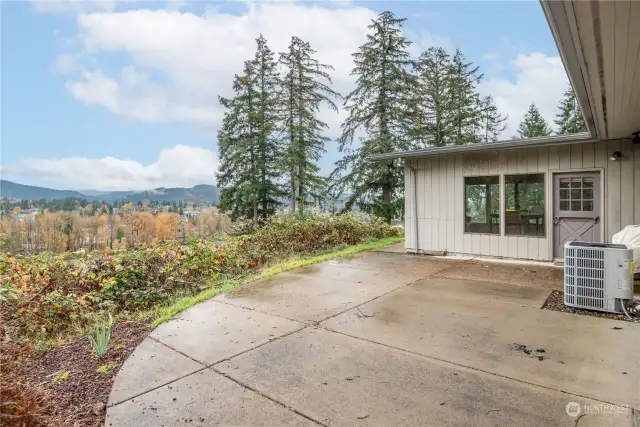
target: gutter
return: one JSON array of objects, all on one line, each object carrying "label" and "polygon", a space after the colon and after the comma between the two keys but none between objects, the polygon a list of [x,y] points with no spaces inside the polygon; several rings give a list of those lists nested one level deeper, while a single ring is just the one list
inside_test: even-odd
[{"label": "gutter", "polygon": [[413,198],[414,212],[414,230],[415,230],[414,234],[416,245],[415,254],[417,255],[419,251],[419,236],[418,223],[419,225],[418,216],[418,207],[417,200],[418,202],[417,195],[418,197],[417,190],[417,170],[414,168],[407,162],[406,165],[413,173],[413,186],[414,194]]},{"label": "gutter", "polygon": [[597,142],[599,139],[593,138],[587,131],[582,133],[545,137],[498,141],[494,142],[476,143],[461,145],[452,145],[441,147],[431,147],[422,149],[398,152],[393,152],[373,155],[366,159],[373,162],[378,161],[390,160],[398,158],[421,157],[440,154],[482,151],[544,146],[552,146],[591,142]]}]

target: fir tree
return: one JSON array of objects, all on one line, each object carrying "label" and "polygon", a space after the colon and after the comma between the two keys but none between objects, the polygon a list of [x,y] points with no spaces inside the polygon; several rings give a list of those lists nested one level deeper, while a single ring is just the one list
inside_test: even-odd
[{"label": "fir tree", "polygon": [[450,110],[452,131],[448,143],[453,144],[464,144],[473,142],[477,142],[481,139],[477,132],[481,127],[482,116],[481,111],[478,107],[480,106],[479,96],[476,90],[476,86],[484,76],[478,72],[479,67],[470,62],[465,62],[465,56],[460,50],[456,50],[456,52],[451,60],[450,73],[448,80],[449,86],[448,91],[450,100],[449,105]]},{"label": "fir tree", "polygon": [[[402,27],[405,19],[396,18],[393,13],[387,11],[382,13],[370,24],[366,42],[353,55],[355,66],[352,73],[356,78],[356,88],[345,98],[345,107],[350,115],[342,125],[342,134],[339,140],[339,148],[345,157],[336,163],[336,168],[332,174],[334,181],[333,189],[340,194],[346,191],[351,193],[345,202],[345,209],[350,209],[356,201],[362,209],[384,218],[388,221],[401,212],[403,203],[401,198],[404,185],[403,167],[392,163],[372,163],[367,160],[370,155],[409,149],[407,130],[411,127],[411,114],[407,107],[415,89],[415,80],[408,70],[412,63],[408,49],[411,43],[402,35]],[[361,135],[359,144],[354,144],[354,139]]]},{"label": "fir tree", "polygon": [[451,58],[442,47],[431,47],[420,55],[415,67],[415,71],[417,78],[417,88],[415,93],[416,117],[413,138],[415,148],[422,148],[428,146],[444,146],[448,142],[451,129],[451,100],[448,94]]},{"label": "fir tree", "polygon": [[529,138],[549,136],[552,132],[546,121],[542,116],[534,103],[532,103],[519,126],[517,130],[519,138]]},{"label": "fir tree", "polygon": [[291,194],[291,208],[294,212],[297,206],[299,213],[303,214],[305,205],[312,200],[317,202],[322,198],[322,194],[326,189],[326,179],[319,176],[319,168],[316,163],[325,151],[324,144],[330,139],[322,134],[329,126],[317,117],[322,103],[337,112],[338,108],[333,100],[341,96],[330,87],[332,82],[328,71],[334,70],[332,66],[319,63],[314,57],[316,51],[306,42],[296,37],[292,37],[288,51],[280,54],[280,63],[285,71],[282,79],[283,129],[286,141],[283,160],[283,168],[289,175],[289,187]]},{"label": "fir tree", "polygon": [[580,107],[577,101],[575,93],[572,87],[569,87],[564,93],[559,106],[560,113],[556,115],[557,119],[553,122],[558,126],[558,134],[569,134],[583,132],[587,131],[583,115]]},{"label": "fir tree", "polygon": [[491,96],[487,96],[480,101],[479,109],[481,118],[480,126],[480,135],[482,142],[486,142],[497,141],[499,134],[506,130],[507,126],[506,122],[508,118],[508,116],[500,114]]},{"label": "fir tree", "polygon": [[247,216],[252,218],[255,223],[273,213],[279,203],[278,199],[283,193],[276,182],[278,178],[276,164],[279,153],[275,133],[278,121],[277,109],[278,101],[278,77],[274,55],[268,48],[265,38],[261,35],[257,40],[257,50],[253,60],[245,62],[243,75],[235,77],[233,87],[235,97],[228,99],[220,97],[220,103],[227,109],[218,136],[220,163],[218,175],[218,183],[221,188],[220,202],[221,208],[231,211],[234,217]]},{"label": "fir tree", "polygon": [[278,141],[275,134],[277,130],[280,118],[278,113],[280,82],[274,53],[268,48],[266,38],[261,34],[257,41],[257,49],[253,63],[253,68],[255,72],[253,83],[257,97],[255,119],[255,127],[257,131],[256,153],[257,157],[257,169],[259,176],[256,190],[260,208],[260,216],[262,220],[273,214],[276,208],[281,203],[277,200],[285,194],[278,183],[279,175],[276,165],[281,154]]},{"label": "fir tree", "polygon": [[[244,217],[252,217],[255,224],[258,218],[257,195],[257,173],[256,148],[255,144],[256,136],[253,126],[255,95],[251,89],[251,77],[235,75],[233,84],[234,98],[219,97],[219,101],[226,110],[218,136],[218,142],[220,163],[217,175],[217,182],[220,189],[220,209],[231,212],[233,218]],[[251,64],[246,62],[244,71],[252,73]]]}]

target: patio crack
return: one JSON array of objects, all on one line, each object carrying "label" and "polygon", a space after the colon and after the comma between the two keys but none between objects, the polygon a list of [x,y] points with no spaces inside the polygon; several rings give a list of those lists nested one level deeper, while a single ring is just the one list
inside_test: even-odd
[{"label": "patio crack", "polygon": [[316,424],[321,426],[328,427],[327,425],[316,419],[302,412],[297,409],[278,400],[265,393],[264,393],[249,385],[235,378],[224,372],[218,370],[213,366],[208,369],[210,369],[222,376],[246,389],[247,389],[277,404]]}]

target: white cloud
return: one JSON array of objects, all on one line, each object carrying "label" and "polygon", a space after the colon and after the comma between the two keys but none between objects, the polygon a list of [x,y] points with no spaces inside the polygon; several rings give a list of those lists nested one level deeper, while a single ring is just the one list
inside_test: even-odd
[{"label": "white cloud", "polygon": [[185,122],[191,121],[204,123],[218,121],[221,117],[219,110],[210,105],[194,103],[185,98],[183,103],[178,103],[170,99],[167,91],[151,81],[147,74],[140,73],[132,66],[127,66],[122,69],[118,80],[107,77],[101,70],[83,73],[82,79],[67,83],[67,87],[76,98],[88,104],[96,104],[104,106],[113,112],[145,122],[168,122],[172,121]]},{"label": "white cloud", "polygon": [[81,69],[78,56],[75,54],[65,53],[57,56],[55,61],[53,65],[53,71],[63,74],[67,74],[75,72]]},{"label": "white cloud", "polygon": [[[218,95],[230,95],[233,75],[242,71],[243,62],[253,56],[255,49],[255,38],[262,33],[267,39],[273,52],[285,51],[294,34],[310,43],[317,52],[317,59],[336,68],[332,74],[335,90],[346,94],[352,87],[352,54],[365,40],[366,27],[376,14],[369,9],[341,3],[337,8],[311,3],[288,3],[266,2],[246,4],[247,9],[245,15],[232,15],[210,7],[203,15],[170,10],[156,10],[142,9],[123,12],[99,13],[84,13],[77,15],[78,35],[85,55],[97,57],[104,53],[125,53],[132,62],[115,76],[106,72],[103,64],[70,79],[67,85],[74,97],[89,104],[101,105],[118,114],[149,122],[170,121],[198,122],[209,126],[219,120],[222,112],[217,100]],[[344,116],[326,109],[321,112],[321,118],[330,124],[330,136],[336,133]]]},{"label": "white cloud", "polygon": [[[333,65],[334,89],[346,95],[353,87],[352,54],[364,42],[368,24],[377,13],[351,2],[338,3],[340,7],[327,3],[301,2],[245,2],[246,11],[240,15],[231,15],[213,4],[201,15],[180,11],[183,0],[166,0],[167,9],[153,10],[144,8],[124,11],[110,10],[105,11],[85,10],[77,14],[77,41],[81,51],[67,52],[58,58],[57,69],[72,72],[66,87],[75,98],[88,104],[102,106],[119,115],[147,122],[188,122],[206,127],[207,131],[216,131],[223,113],[216,98],[230,95],[233,75],[242,71],[243,62],[254,55],[255,39],[260,33],[264,34],[274,52],[285,51],[293,34],[307,41],[318,51],[317,58],[322,62]],[[492,95],[501,111],[509,115],[508,129],[501,137],[510,138],[531,102],[536,102],[545,118],[551,122],[556,112],[557,103],[566,87],[567,78],[560,59],[539,53],[521,54],[509,63],[504,63],[505,49],[500,48],[501,55],[493,51],[480,59],[489,65],[483,68],[488,75],[479,88],[483,95]],[[406,30],[406,34],[414,43],[410,51],[415,55],[432,45],[440,45],[452,52],[455,48],[450,38],[429,33],[422,30]],[[328,136],[335,137],[347,113],[342,109],[339,114],[323,108],[319,117],[329,124]],[[105,62],[115,54],[128,65],[114,70],[112,63]],[[497,73],[510,74],[510,79],[500,77]]]},{"label": "white cloud", "polygon": [[100,11],[113,11],[119,2],[121,3],[130,0],[30,0],[32,2],[34,10],[40,13],[58,13]]},{"label": "white cloud", "polygon": [[8,179],[33,178],[59,188],[107,190],[141,190],[162,187],[189,187],[199,184],[215,184],[214,175],[218,166],[217,154],[210,150],[200,147],[177,145],[170,148],[163,148],[159,153],[156,161],[147,165],[134,160],[108,157],[98,159],[79,157],[52,159],[27,158],[17,163],[3,166],[1,171],[2,177]]},{"label": "white cloud", "polygon": [[520,54],[512,62],[510,66],[515,69],[516,76],[514,81],[499,77],[490,77],[481,83],[479,89],[482,95],[492,95],[500,111],[509,115],[508,127],[501,137],[507,139],[516,134],[516,130],[530,104],[534,102],[551,127],[555,127],[553,121],[557,112],[558,103],[568,86],[568,79],[560,57],[548,56],[541,53],[532,53],[528,55]]}]

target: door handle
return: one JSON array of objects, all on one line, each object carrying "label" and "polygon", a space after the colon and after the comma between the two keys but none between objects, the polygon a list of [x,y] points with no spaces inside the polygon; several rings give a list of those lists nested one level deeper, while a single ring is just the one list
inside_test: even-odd
[{"label": "door handle", "polygon": [[599,216],[595,216],[594,219],[593,217],[594,223],[598,223],[600,218]]},{"label": "door handle", "polygon": [[553,224],[554,226],[559,224],[559,222],[560,218],[557,216],[555,216],[554,219]]}]

